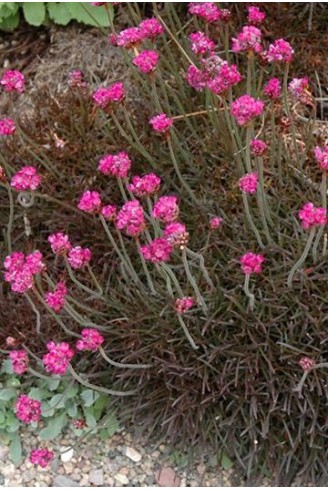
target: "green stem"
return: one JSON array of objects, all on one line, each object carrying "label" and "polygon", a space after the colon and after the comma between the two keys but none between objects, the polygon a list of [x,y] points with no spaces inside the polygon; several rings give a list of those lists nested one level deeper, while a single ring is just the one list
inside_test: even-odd
[{"label": "green stem", "polygon": [[97,279],[94,274],[89,264],[87,264],[87,269],[93,281],[99,292],[99,294],[103,296],[103,290]]},{"label": "green stem", "polygon": [[191,346],[194,350],[198,350],[199,348],[200,347],[196,345],[188,330],[187,326],[186,326],[184,321],[181,315],[179,314],[177,314],[179,322]]},{"label": "green stem", "polygon": [[6,186],[8,193],[10,210],[9,211],[9,218],[7,228],[7,243],[8,251],[9,255],[12,251],[12,248],[11,235],[14,217],[14,201],[10,185],[9,182]]},{"label": "green stem", "polygon": [[108,357],[102,347],[100,346],[98,350],[99,350],[99,352],[102,356],[109,364],[119,368],[139,369],[147,369],[149,368],[153,366],[149,364],[129,364],[121,363],[114,361]]},{"label": "green stem", "polygon": [[314,238],[316,229],[313,227],[308,238],[305,248],[302,255],[292,268],[288,276],[287,283],[289,289],[292,285],[292,283],[294,275],[299,268],[304,262],[308,254]]},{"label": "green stem", "polygon": [[83,284],[76,278],[74,273],[70,265],[66,256],[64,258],[67,270],[70,278],[75,284],[77,286],[84,291],[92,295],[92,296],[99,297],[99,294],[94,291]]},{"label": "green stem", "polygon": [[147,280],[148,286],[150,290],[153,295],[157,295],[151,276],[149,272],[147,264],[143,255],[141,251],[140,242],[138,238],[136,240],[138,250],[142,264],[143,269],[145,273]]},{"label": "green stem", "polygon": [[188,248],[186,248],[186,251],[188,255],[195,258],[199,260],[200,264],[200,267],[203,273],[205,279],[209,285],[210,287],[214,288],[214,285],[212,281],[209,276],[209,275],[205,266],[205,261],[203,255],[195,252],[191,250]]},{"label": "green stem", "polygon": [[286,63],[286,67],[284,73],[284,79],[283,84],[284,90],[284,100],[285,110],[289,119],[291,123],[291,127],[293,144],[296,157],[298,165],[300,170],[302,170],[302,161],[299,154],[298,149],[296,137],[296,134],[294,122],[291,115],[290,108],[288,102],[288,79],[289,67],[289,63]]},{"label": "green stem", "polygon": [[120,396],[127,396],[132,395],[136,393],[136,390],[134,390],[123,392],[114,390],[110,390],[103,387],[98,386],[83,380],[70,364],[69,364],[68,368],[73,377],[81,384],[93,390],[104,393],[109,395]]},{"label": "green stem", "polygon": [[39,335],[41,332],[41,318],[40,313],[32,299],[29,295],[29,294],[25,292],[24,295],[26,299],[27,299],[33,310],[36,316],[36,333]]},{"label": "green stem", "polygon": [[178,163],[175,156],[171,138],[169,137],[167,141],[172,162],[176,173],[179,179],[181,184],[186,190],[192,201],[198,206],[198,202],[193,192],[189,186],[185,181],[180,171]]},{"label": "green stem", "polygon": [[247,296],[249,299],[249,306],[251,311],[253,311],[255,303],[255,298],[254,294],[250,293],[249,288],[249,284],[250,274],[246,274],[245,277],[244,287],[244,291]]},{"label": "green stem", "polygon": [[[323,171],[322,178],[321,188],[322,200],[322,207],[327,210],[327,175],[326,171]],[[316,238],[314,243],[312,252],[313,254],[313,259],[315,263],[317,260],[317,250],[322,236],[325,229],[325,226],[321,226],[318,230]]]},{"label": "green stem", "polygon": [[255,235],[258,243],[261,248],[265,248],[260,235],[252,218],[248,204],[247,193],[243,192],[242,193],[244,207],[248,221],[251,227],[251,228]]},{"label": "green stem", "polygon": [[208,310],[208,309],[202,296],[200,292],[196,282],[191,272],[188,261],[185,248],[182,251],[182,258],[186,273],[187,277],[193,288],[197,299],[198,303],[201,304],[203,312],[206,314]]}]

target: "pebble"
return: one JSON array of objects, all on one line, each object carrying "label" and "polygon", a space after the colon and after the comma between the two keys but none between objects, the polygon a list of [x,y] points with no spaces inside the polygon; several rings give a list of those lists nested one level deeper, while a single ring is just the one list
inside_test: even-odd
[{"label": "pebble", "polygon": [[142,458],[142,456],[138,451],[131,447],[127,446],[125,450],[125,454],[128,458],[134,462],[140,462]]},{"label": "pebble", "polygon": [[66,476],[62,475],[57,475],[53,481],[52,487],[76,487],[80,486],[76,481]]},{"label": "pebble", "polygon": [[117,473],[114,477],[115,481],[122,484],[123,485],[127,485],[129,484],[129,480],[127,476],[125,474]]},{"label": "pebble", "polygon": [[1,445],[0,448],[0,459],[1,461],[6,459],[9,453],[9,447],[7,446]]},{"label": "pebble", "polygon": [[[65,463],[69,462],[73,457],[74,453],[74,449],[72,449],[69,447],[62,447],[60,451],[62,452],[61,456],[60,457],[61,461]],[[63,452],[64,451],[66,452]]]},{"label": "pebble", "polygon": [[90,483],[95,485],[96,486],[102,486],[104,483],[104,474],[103,469],[95,469],[97,470],[92,470],[89,475],[89,481]]}]

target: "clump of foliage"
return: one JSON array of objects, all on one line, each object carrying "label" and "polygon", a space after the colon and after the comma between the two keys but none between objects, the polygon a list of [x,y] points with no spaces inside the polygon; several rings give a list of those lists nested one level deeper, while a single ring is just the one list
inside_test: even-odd
[{"label": "clump of foliage", "polygon": [[149,19],[143,19],[136,5],[116,7],[129,11],[133,28],[118,32],[112,24],[110,42],[123,53],[132,73],[128,84],[114,78],[112,85],[93,89],[79,70],[69,74],[67,90],[53,94],[45,86],[29,92],[34,110],[25,114],[15,110],[17,92],[24,92],[25,82],[17,72],[1,79],[13,97],[13,115],[3,123],[2,166],[3,205],[8,209],[5,237],[3,301],[9,306],[24,297],[34,316],[29,316],[28,335],[19,327],[3,352],[8,355],[18,349],[26,352],[22,375],[43,370],[109,395],[115,404],[124,395],[119,417],[169,438],[175,445],[219,453],[221,462],[233,459],[248,477],[261,473],[276,475],[288,484],[297,473],[317,479],[326,475],[326,333],[325,263],[327,256],[327,141],[315,137],[316,108],[310,81],[293,73],[294,48],[284,39],[273,40],[260,30],[266,15],[256,8],[248,8],[247,26],[237,30],[232,13],[209,2],[189,5],[190,22],[182,24],[173,4],[167,3]]}]

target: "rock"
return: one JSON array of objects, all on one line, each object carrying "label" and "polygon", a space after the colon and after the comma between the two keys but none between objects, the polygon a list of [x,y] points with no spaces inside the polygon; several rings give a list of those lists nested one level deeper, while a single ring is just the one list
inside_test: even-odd
[{"label": "rock", "polygon": [[123,474],[119,473],[117,473],[114,477],[115,481],[122,485],[127,485],[129,484],[129,480],[127,476]]},{"label": "rock", "polygon": [[80,486],[77,482],[70,478],[66,476],[62,475],[57,475],[54,480],[52,484],[52,487],[78,487]]},{"label": "rock", "polygon": [[107,476],[105,480],[105,486],[108,487],[114,487],[115,483],[115,482],[114,478]]},{"label": "rock", "polygon": [[9,452],[9,447],[4,445],[1,445],[0,448],[0,461],[2,461],[6,460],[7,457]]},{"label": "rock", "polygon": [[204,464],[201,463],[197,465],[197,473],[201,476],[203,476],[205,474],[206,470],[206,468]]},{"label": "rock", "polygon": [[137,451],[134,448],[127,446],[125,450],[125,455],[131,460],[136,463],[141,461],[142,457],[142,455]]},{"label": "rock", "polygon": [[36,477],[36,475],[34,471],[24,471],[23,475],[22,476],[22,481],[24,482],[28,482],[32,480]]},{"label": "rock", "polygon": [[53,472],[56,473],[58,472],[60,466],[60,462],[58,458],[56,458],[52,460],[50,464],[50,467]]},{"label": "rock", "polygon": [[60,450],[62,451],[66,451],[62,453],[60,457],[61,461],[65,463],[69,462],[73,457],[74,453],[74,449],[70,449],[69,447],[64,447]]},{"label": "rock", "polygon": [[104,483],[104,474],[103,469],[95,469],[97,470],[92,470],[89,475],[89,482],[92,484],[96,486],[102,486]]},{"label": "rock", "polygon": [[156,480],[159,486],[164,487],[179,487],[181,482],[180,478],[178,477],[172,468],[168,467],[164,467],[157,471],[156,474]]},{"label": "rock", "polygon": [[8,477],[12,477],[14,476],[16,472],[16,468],[14,464],[10,463],[9,464],[5,464],[7,465],[2,469],[3,476]]},{"label": "rock", "polygon": [[109,464],[108,462],[107,468],[108,472],[113,473],[114,473],[119,469],[120,465],[118,463],[114,462],[110,462]]}]

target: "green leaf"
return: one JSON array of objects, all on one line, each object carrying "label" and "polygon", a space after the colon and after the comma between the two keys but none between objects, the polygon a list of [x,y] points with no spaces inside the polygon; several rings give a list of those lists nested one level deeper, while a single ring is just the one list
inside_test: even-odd
[{"label": "green leaf", "polygon": [[77,394],[79,390],[79,388],[78,386],[74,386],[67,390],[66,391],[66,398],[69,399],[76,397]]},{"label": "green leaf", "polygon": [[49,378],[49,380],[47,382],[48,387],[50,391],[55,391],[58,387],[61,381],[61,379],[59,379],[52,377],[53,378]]},{"label": "green leaf", "polygon": [[18,11],[17,12],[9,16],[4,19],[0,20],[0,29],[4,30],[5,31],[9,31],[13,30],[18,27],[20,20],[20,15]]},{"label": "green leaf", "polygon": [[10,387],[17,387],[21,385],[21,380],[20,382],[19,378],[15,377],[10,377],[7,382],[7,385]]},{"label": "green leaf", "polygon": [[44,2],[24,2],[23,5],[23,10],[25,18],[26,21],[30,24],[34,26],[39,26],[44,22],[46,15],[46,11]]},{"label": "green leaf", "polygon": [[42,413],[42,417],[46,417],[46,418],[54,416],[55,410],[51,408],[50,404],[46,401],[47,402],[42,402],[41,407]]},{"label": "green leaf", "polygon": [[113,411],[110,415],[106,416],[108,419],[104,427],[105,428],[107,429],[108,433],[108,437],[110,437],[116,433],[120,428],[120,426],[118,421],[116,417],[114,412]]},{"label": "green leaf", "polygon": [[67,7],[65,3],[61,2],[47,2],[47,9],[50,19],[54,21],[57,24],[62,25],[66,25],[73,19],[72,15],[70,11]]},{"label": "green leaf", "polygon": [[51,407],[55,408],[53,409],[58,409],[63,408],[65,407],[66,395],[61,394],[63,393],[58,393],[51,398],[49,402]]},{"label": "green leaf", "polygon": [[49,421],[48,426],[40,431],[39,436],[41,440],[51,440],[55,438],[59,435],[66,424],[67,422],[67,417],[65,413],[53,418]]},{"label": "green leaf", "polygon": [[106,27],[110,26],[110,23],[108,15],[113,19],[113,10],[111,6],[107,5],[108,9],[108,14],[105,7],[106,6],[97,7],[93,6],[88,3],[72,2],[65,2],[66,7],[67,7],[71,14],[73,19],[88,25],[92,25],[98,27]]},{"label": "green leaf", "polygon": [[73,402],[70,402],[69,406],[67,408],[67,412],[70,417],[75,418],[77,415],[78,411],[77,404]]},{"label": "green leaf", "polygon": [[223,469],[227,471],[231,469],[233,465],[233,463],[232,461],[225,452],[222,452],[221,457],[221,465],[223,468]]},{"label": "green leaf", "polygon": [[1,410],[0,412],[0,424],[3,424],[5,421],[5,415]]},{"label": "green leaf", "polygon": [[28,396],[32,398],[33,399],[41,401],[49,397],[50,396],[50,392],[48,390],[39,388],[32,388],[30,391]]},{"label": "green leaf", "polygon": [[0,390],[0,400],[3,401],[8,401],[16,397],[17,395],[17,390],[13,388],[6,388]]},{"label": "green leaf", "polygon": [[22,459],[22,449],[21,440],[19,436],[20,435],[16,435],[11,442],[10,447],[10,457],[13,462],[15,465],[19,465],[21,463]]},{"label": "green leaf", "polygon": [[85,420],[87,425],[91,428],[95,428],[97,425],[97,421],[93,414],[89,413],[85,413]]},{"label": "green leaf", "polygon": [[8,433],[16,432],[19,428],[20,424],[19,421],[13,412],[9,412],[6,417],[6,429]]},{"label": "green leaf", "polygon": [[13,374],[13,368],[11,359],[7,359],[3,361],[2,364],[0,373],[9,374]]},{"label": "green leaf", "polygon": [[80,396],[84,403],[85,408],[86,407],[89,407],[94,404],[95,400],[100,396],[95,391],[90,389],[86,389],[80,393]]}]

